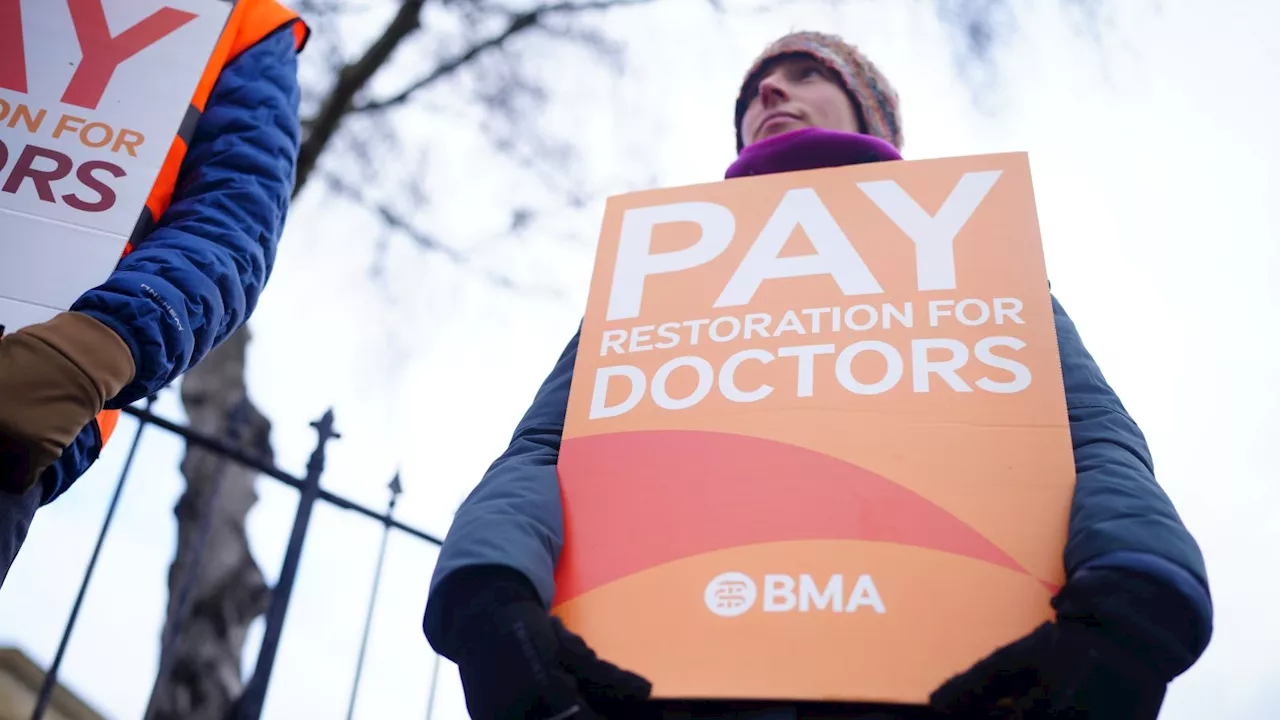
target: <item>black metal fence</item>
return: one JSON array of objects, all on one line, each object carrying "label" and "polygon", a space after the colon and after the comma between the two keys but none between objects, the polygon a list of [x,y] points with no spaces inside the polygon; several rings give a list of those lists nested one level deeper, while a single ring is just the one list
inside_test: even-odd
[{"label": "black metal fence", "polygon": [[[152,426],[183,438],[190,445],[215,454],[221,463],[235,463],[299,491],[297,510],[278,579],[271,592],[262,642],[252,675],[241,696],[227,713],[227,720],[258,720],[262,712],[314,505],[321,501],[365,516],[382,524],[383,532],[347,714],[349,719],[354,711],[388,539],[394,530],[438,547],[442,540],[394,519],[393,514],[401,489],[398,475],[390,482],[390,499],[384,511],[377,511],[327,491],[321,486],[327,444],[341,435],[336,431],[332,409],[311,424],[318,436],[303,477],[298,478],[270,462],[251,456],[226,439],[209,436],[152,413],[153,397],[143,407],[126,407],[124,412],[138,421],[131,443],[53,661],[46,674],[33,711],[32,720],[41,720],[47,712],[66,650],[125,485],[128,480],[144,433]],[[176,612],[172,613],[161,635],[161,660],[144,720],[153,718],[155,689],[170,672],[171,645],[178,634],[196,578],[214,502],[208,502],[197,533],[195,557],[177,583]],[[428,710],[431,715],[439,666],[437,656]],[[232,410],[229,426],[234,433],[242,407]]]}]

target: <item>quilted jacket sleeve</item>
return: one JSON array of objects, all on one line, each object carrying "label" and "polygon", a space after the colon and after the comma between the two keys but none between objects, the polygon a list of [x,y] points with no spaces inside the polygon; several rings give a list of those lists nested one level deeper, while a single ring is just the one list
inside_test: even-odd
[{"label": "quilted jacket sleeve", "polygon": [[1143,434],[1121,403],[1085,347],[1075,326],[1055,297],[1053,308],[1062,365],[1077,478],[1064,560],[1068,578],[1088,568],[1110,567],[1139,572],[1163,581],[1172,592],[1180,593],[1198,612],[1202,626],[1195,631],[1192,651],[1197,657],[1207,644],[1212,631],[1212,605],[1203,557],[1197,543],[1182,522],[1169,497],[1156,482],[1152,458]]},{"label": "quilted jacket sleeve", "polygon": [[272,269],[294,182],[299,140],[297,61],[293,33],[286,26],[232,60],[221,73],[198,124],[178,178],[173,201],[153,231],[137,244],[105,283],[82,296],[71,308],[91,315],[116,331],[134,353],[136,377],[107,407],[118,408],[151,394],[175,380],[248,319]]}]

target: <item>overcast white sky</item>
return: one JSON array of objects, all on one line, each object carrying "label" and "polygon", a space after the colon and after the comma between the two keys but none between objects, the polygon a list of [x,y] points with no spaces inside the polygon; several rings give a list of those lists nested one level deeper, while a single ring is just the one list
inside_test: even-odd
[{"label": "overcast white sky", "polygon": [[[432,140],[433,230],[460,246],[482,241],[501,228],[510,198],[536,203],[544,214],[531,238],[492,247],[481,264],[563,290],[562,298],[516,297],[400,242],[392,242],[385,281],[375,287],[367,275],[375,229],[368,215],[323,200],[315,185],[296,206],[273,279],[255,318],[250,378],[255,399],[275,424],[273,439],[281,465],[301,473],[315,436],[306,424],[332,405],[344,437],[330,448],[327,488],[382,507],[386,483],[399,466],[405,477],[399,517],[435,534],[445,533],[454,508],[497,454],[577,322],[584,301],[603,196],[632,189],[717,180],[734,155],[730,108],[743,69],[768,40],[792,28],[841,32],[879,63],[902,94],[908,159],[1022,150],[1030,151],[1051,279],[1089,348],[1150,439],[1160,478],[1207,557],[1217,613],[1215,639],[1199,664],[1172,685],[1162,718],[1265,718],[1280,715],[1280,617],[1271,606],[1280,584],[1270,570],[1280,539],[1280,493],[1267,443],[1280,433],[1280,375],[1275,368],[1280,253],[1279,150],[1280,6],[1257,0],[1218,0],[1213,11],[1189,0],[1111,3],[1099,45],[1077,36],[1052,2],[1033,3],[1042,13],[1019,15],[1023,30],[1000,53],[1002,71],[980,112],[953,70],[947,38],[925,3],[801,3],[749,16],[718,17],[694,0],[669,1],[611,16],[606,28],[628,42],[628,75],[620,78],[588,64],[578,52],[540,59],[556,90],[545,127],[579,146],[578,178],[598,200],[582,211],[563,210],[533,182],[496,176],[473,164],[487,149],[468,127],[421,126]],[[65,681],[112,718],[139,717],[150,691],[174,535],[171,509],[180,491],[180,445],[154,429],[129,485],[63,670]],[[268,718],[341,718],[345,713],[380,531],[375,523],[323,506],[316,510],[265,713]],[[0,645],[19,645],[43,664],[51,660],[133,429],[128,422],[95,471],[41,515],[0,597]],[[365,718],[424,718],[432,656],[419,627],[435,552],[414,539],[392,538],[356,715]],[[295,508],[295,492],[264,479],[250,525],[254,551],[270,580],[277,573]],[[445,663],[435,717],[465,718],[456,669]],[[159,406],[166,416],[181,417],[172,392]],[[246,650],[246,674],[257,652],[257,633]]]}]

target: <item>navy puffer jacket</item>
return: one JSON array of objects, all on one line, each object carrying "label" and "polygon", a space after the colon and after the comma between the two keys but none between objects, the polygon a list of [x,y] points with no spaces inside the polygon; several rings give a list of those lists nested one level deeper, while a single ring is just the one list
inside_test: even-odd
[{"label": "navy puffer jacket", "polygon": [[[106,405],[118,409],[160,390],[200,361],[209,351],[242,326],[253,311],[272,270],[293,187],[300,139],[296,41],[291,26],[285,26],[230,61],[222,70],[198,124],[182,166],[171,203],[152,232],[136,244],[105,283],[85,293],[70,309],[88,314],[114,330],[132,351],[136,369],[134,380]],[[95,424],[88,426],[43,477],[45,503],[60,495],[95,461],[102,447]]]}]

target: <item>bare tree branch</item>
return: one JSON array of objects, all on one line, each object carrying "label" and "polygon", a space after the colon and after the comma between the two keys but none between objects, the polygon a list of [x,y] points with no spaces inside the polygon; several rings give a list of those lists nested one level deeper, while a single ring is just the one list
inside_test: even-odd
[{"label": "bare tree branch", "polygon": [[306,18],[309,23],[318,17],[328,15],[344,15],[362,11],[368,9],[368,4],[361,4],[354,7],[350,0],[295,0],[292,4],[294,10]]},{"label": "bare tree branch", "polygon": [[355,96],[387,61],[397,47],[420,27],[419,16],[426,0],[403,0],[395,17],[359,60],[344,67],[316,116],[307,123],[309,132],[303,143],[299,155],[296,184],[293,193],[295,197],[305,185],[319,158],[337,130],[343,118],[349,111]]},{"label": "bare tree branch", "polygon": [[331,191],[376,214],[384,226],[402,232],[424,250],[441,254],[456,264],[467,264],[469,260],[466,254],[446,244],[419,228],[411,221],[387,204],[368,197],[364,191],[333,173],[323,173],[322,178]]},{"label": "bare tree branch", "polygon": [[519,292],[527,296],[530,292],[555,297],[559,294],[553,290],[539,290],[525,287],[507,275],[476,267],[471,256],[443,242],[420,228],[412,221],[388,205],[370,198],[357,187],[330,173],[324,173],[323,178],[330,190],[377,215],[383,227],[402,233],[422,249],[442,255],[458,266],[468,266],[480,274],[486,282],[500,289]]},{"label": "bare tree branch", "polygon": [[590,2],[562,2],[542,6],[523,12],[512,14],[506,27],[498,34],[474,44],[461,53],[443,62],[427,75],[411,83],[399,92],[385,99],[373,100],[353,108],[353,112],[363,112],[381,110],[405,103],[417,92],[450,75],[485,52],[502,46],[512,37],[539,24],[542,18],[548,14],[601,10],[622,6],[645,4],[654,0],[597,0]]}]

